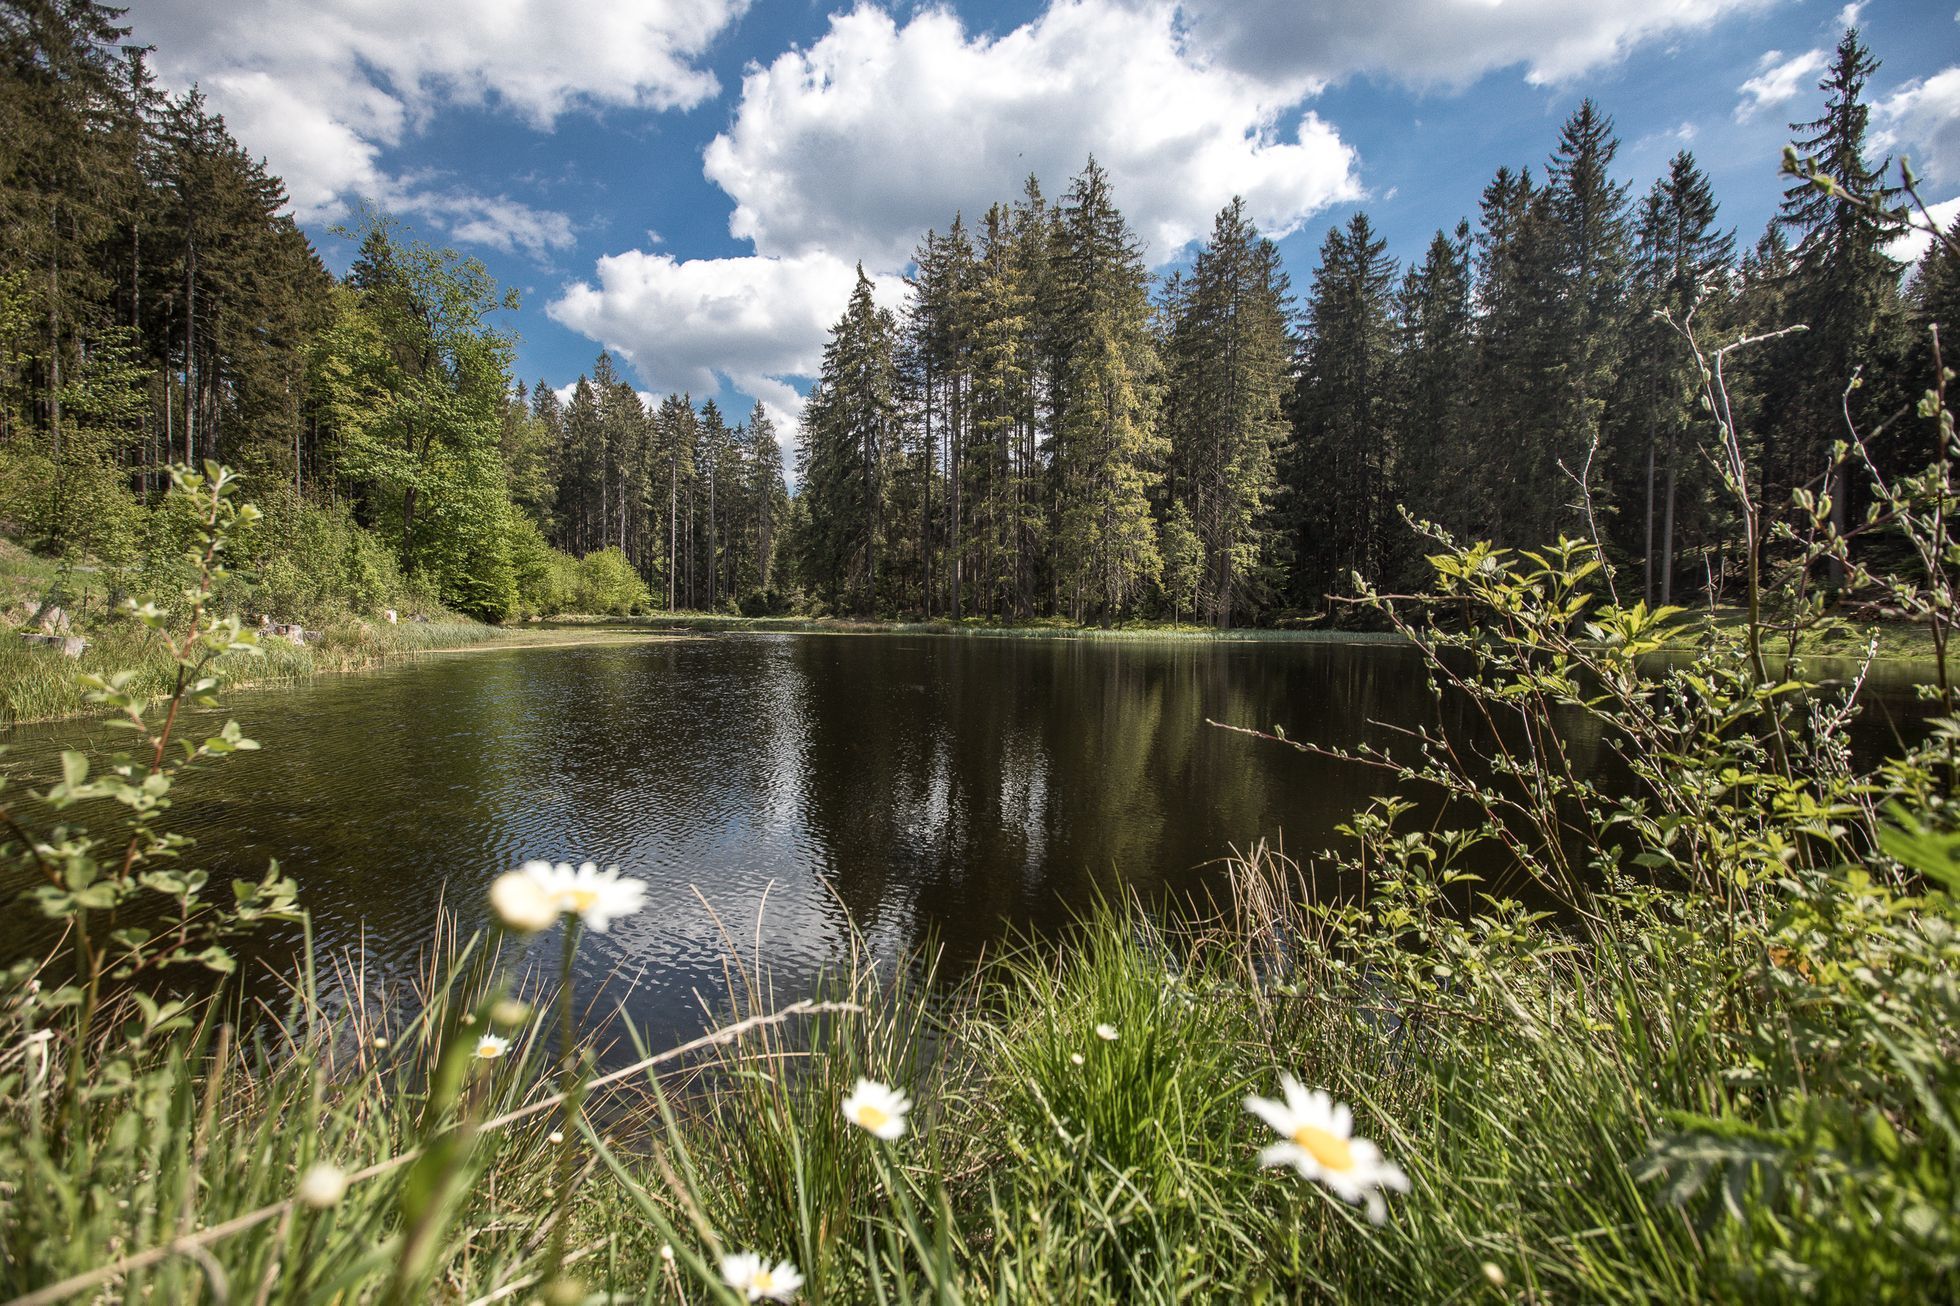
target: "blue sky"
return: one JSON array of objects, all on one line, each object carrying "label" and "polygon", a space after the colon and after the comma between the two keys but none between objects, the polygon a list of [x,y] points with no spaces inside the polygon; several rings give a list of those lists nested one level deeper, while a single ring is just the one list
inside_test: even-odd
[{"label": "blue sky", "polygon": [[895,304],[908,253],[926,228],[1015,195],[1031,170],[1054,197],[1090,152],[1106,165],[1156,267],[1176,266],[1233,193],[1278,240],[1297,289],[1305,289],[1325,230],[1365,208],[1403,262],[1418,255],[1435,229],[1474,215],[1478,194],[1498,164],[1542,166],[1564,117],[1589,94],[1617,121],[1620,176],[1641,192],[1678,148],[1694,151],[1746,248],[1774,210],[1788,122],[1818,113],[1817,76],[1846,20],[1855,21],[1882,64],[1870,92],[1879,144],[1913,158],[1936,202],[1960,197],[1960,11],[1944,0],[1542,0],[1067,0],[884,6],[804,0],[514,0],[384,5],[370,0],[135,0],[129,17],[169,86],[199,84],[242,142],[287,179],[296,215],[336,271],[351,253],[331,229],[364,199],[403,218],[421,237],[470,252],[521,293],[519,376],[564,386],[608,346],[643,390],[711,395],[738,416],[758,397],[776,412],[785,437],[860,260]]}]

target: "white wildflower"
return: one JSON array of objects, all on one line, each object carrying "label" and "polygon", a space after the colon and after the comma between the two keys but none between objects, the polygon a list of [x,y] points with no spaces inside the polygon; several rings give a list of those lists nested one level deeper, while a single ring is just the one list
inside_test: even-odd
[{"label": "white wildflower", "polygon": [[891,1141],[903,1135],[907,1126],[907,1117],[912,1104],[906,1094],[886,1085],[860,1077],[851,1093],[843,1099],[842,1108],[845,1118],[880,1139]]},{"label": "white wildflower", "polygon": [[484,1060],[495,1060],[505,1055],[510,1045],[510,1039],[501,1036],[486,1034],[479,1039],[475,1048],[475,1057]]},{"label": "white wildflower", "polygon": [[345,1194],[348,1186],[348,1176],[339,1167],[324,1161],[311,1165],[300,1178],[295,1195],[298,1201],[309,1207],[323,1209],[337,1204]]},{"label": "white wildflower", "polygon": [[545,862],[528,862],[523,868],[500,875],[492,884],[488,895],[490,904],[505,928],[524,933],[534,933],[547,929],[556,922],[560,910],[557,897],[544,876],[535,873],[534,868],[549,868]]},{"label": "white wildflower", "polygon": [[1095,1035],[1104,1041],[1116,1041],[1120,1036],[1115,1026],[1107,1023],[1100,1023],[1095,1026]]},{"label": "white wildflower", "polygon": [[772,1266],[754,1252],[722,1256],[720,1267],[725,1282],[752,1302],[764,1299],[790,1301],[803,1283],[803,1278],[790,1261],[781,1261]]},{"label": "white wildflower", "polygon": [[1302,1177],[1322,1184],[1345,1201],[1366,1204],[1369,1219],[1378,1225],[1387,1218],[1383,1191],[1408,1192],[1409,1179],[1399,1167],[1385,1159],[1374,1142],[1352,1136],[1352,1111],[1320,1090],[1309,1091],[1289,1075],[1281,1075],[1283,1101],[1250,1096],[1243,1100],[1246,1110],[1264,1120],[1284,1140],[1265,1147],[1260,1154],[1261,1166],[1292,1165]]},{"label": "white wildflower", "polygon": [[642,881],[621,877],[617,866],[600,869],[595,863],[587,862],[575,868],[567,863],[552,864],[541,861],[528,861],[519,868],[519,873],[536,881],[551,897],[560,912],[576,915],[587,928],[600,933],[606,932],[614,919],[638,912],[644,906],[646,887]]}]

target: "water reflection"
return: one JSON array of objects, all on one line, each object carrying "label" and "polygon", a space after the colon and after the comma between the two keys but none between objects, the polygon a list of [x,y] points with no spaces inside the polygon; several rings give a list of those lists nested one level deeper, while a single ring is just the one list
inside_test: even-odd
[{"label": "water reflection", "polygon": [[[466,929],[484,922],[483,889],[494,875],[525,857],[616,862],[651,883],[652,910],[619,922],[582,953],[589,979],[621,969],[638,976],[628,1008],[659,1037],[693,1029],[721,989],[729,935],[760,948],[787,990],[848,949],[850,922],[886,957],[937,936],[957,965],[1016,927],[1050,929],[1101,895],[1201,886],[1222,853],[1264,837],[1310,853],[1381,785],[1379,774],[1213,729],[1206,718],[1269,727],[1331,746],[1357,746],[1436,718],[1414,654],[1395,647],[1287,643],[1099,642],[755,634],[616,646],[471,654],[231,698],[230,711],[266,748],[185,782],[173,819],[218,873],[254,877],[274,855],[296,876],[327,948],[363,943],[380,972],[412,969],[441,903],[460,911]],[[13,770],[49,775],[57,748],[113,740],[73,727],[14,732],[8,758]],[[1574,726],[1565,742],[1599,763],[1600,741]],[[29,946],[16,921],[6,951]]]}]

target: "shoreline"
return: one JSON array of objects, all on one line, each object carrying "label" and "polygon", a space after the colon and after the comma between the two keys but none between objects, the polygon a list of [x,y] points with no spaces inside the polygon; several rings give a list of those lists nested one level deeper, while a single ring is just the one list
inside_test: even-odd
[{"label": "shoreline", "polygon": [[[509,628],[457,620],[383,626],[360,618],[329,626],[321,644],[292,645],[281,639],[266,639],[257,653],[224,655],[209,668],[225,689],[252,689],[301,683],[319,676],[368,671],[427,656],[530,649],[562,649],[670,641],[722,634],[787,634],[845,636],[889,636],[1114,643],[1184,642],[1202,644],[1320,645],[1354,648],[1419,648],[1418,644],[1391,631],[1280,630],[1252,627],[1224,629],[1186,625],[1108,627],[819,617],[750,617],[680,611],[631,617],[565,616]],[[79,672],[106,674],[133,668],[156,700],[167,695],[175,667],[128,629],[116,628],[92,636],[89,652],[79,661],[0,641],[0,731],[86,717],[91,711],[74,679]],[[1884,625],[1874,667],[1894,676],[1930,665],[1933,656],[1925,631],[1911,625]],[[1801,649],[1796,657],[1836,666],[1856,666],[1862,657],[1856,647]],[[1663,656],[1693,654],[1697,645],[1685,643],[1668,649]]]}]

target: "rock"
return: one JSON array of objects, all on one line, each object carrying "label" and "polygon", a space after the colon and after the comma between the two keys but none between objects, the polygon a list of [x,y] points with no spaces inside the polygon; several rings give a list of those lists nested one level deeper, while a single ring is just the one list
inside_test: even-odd
[{"label": "rock", "polygon": [[67,635],[71,628],[70,619],[64,608],[56,604],[49,604],[42,608],[39,615],[39,626],[42,633],[48,635]]},{"label": "rock", "polygon": [[392,625],[398,623],[398,611],[392,608],[384,609],[384,615],[387,622]]},{"label": "rock", "polygon": [[28,633],[23,635],[24,641],[30,645],[47,648],[58,651],[65,656],[74,659],[82,657],[87,647],[87,640],[81,637],[69,635],[43,634]]}]

